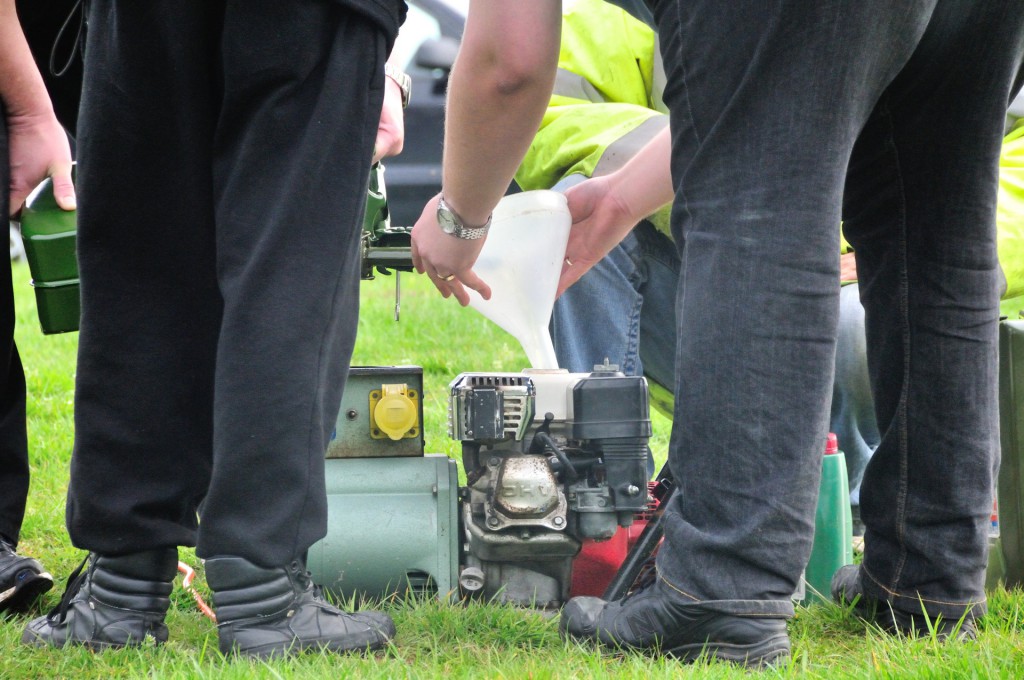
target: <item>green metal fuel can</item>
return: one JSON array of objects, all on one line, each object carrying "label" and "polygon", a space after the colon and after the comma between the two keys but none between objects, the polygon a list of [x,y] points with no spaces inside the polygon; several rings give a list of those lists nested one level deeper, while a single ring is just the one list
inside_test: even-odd
[{"label": "green metal fuel can", "polygon": [[78,330],[80,311],[79,278],[76,254],[77,228],[77,211],[65,211],[57,205],[52,189],[52,180],[48,178],[35,191],[22,212],[21,230],[32,279],[42,331],[47,334],[60,333]]}]

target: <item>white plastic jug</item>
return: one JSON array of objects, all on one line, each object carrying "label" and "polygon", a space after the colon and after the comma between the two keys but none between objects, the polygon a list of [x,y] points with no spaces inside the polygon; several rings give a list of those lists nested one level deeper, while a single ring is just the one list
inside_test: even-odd
[{"label": "white plastic jug", "polygon": [[505,196],[496,207],[487,240],[473,269],[492,289],[491,300],[483,300],[474,290],[469,290],[470,305],[517,339],[522,346],[533,368],[553,369],[558,366],[549,330],[549,324],[572,220],[564,195],[556,191],[538,190]]}]

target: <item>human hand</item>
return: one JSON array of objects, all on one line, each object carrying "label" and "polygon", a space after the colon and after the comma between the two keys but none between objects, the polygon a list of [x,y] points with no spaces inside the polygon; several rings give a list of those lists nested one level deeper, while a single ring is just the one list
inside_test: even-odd
[{"label": "human hand", "polygon": [[47,175],[53,178],[53,191],[57,204],[64,210],[76,210],[76,195],[71,176],[72,161],[67,135],[51,111],[48,115],[9,115],[7,119],[10,159],[9,216],[16,216],[21,210],[28,196]]},{"label": "human hand", "polygon": [[614,192],[608,177],[600,177],[587,180],[567,190],[566,196],[572,219],[572,223],[556,295],[560,295],[580,278],[624,238],[640,219],[633,216],[626,205]]},{"label": "human hand", "polygon": [[855,253],[849,252],[841,255],[840,260],[840,282],[856,282],[858,279],[856,265]]},{"label": "human hand", "polygon": [[403,150],[405,129],[401,90],[398,84],[390,77],[385,77],[385,91],[382,109],[375,142],[373,160],[374,164],[384,158],[398,155]]},{"label": "human hand", "polygon": [[425,273],[445,298],[454,295],[462,306],[469,305],[469,295],[466,288],[474,289],[485,299],[489,299],[491,294],[490,287],[471,270],[474,265],[487,237],[471,240],[461,239],[443,232],[438,223],[436,215],[439,194],[428,202],[413,228],[411,236],[411,250],[413,265],[419,273]]}]

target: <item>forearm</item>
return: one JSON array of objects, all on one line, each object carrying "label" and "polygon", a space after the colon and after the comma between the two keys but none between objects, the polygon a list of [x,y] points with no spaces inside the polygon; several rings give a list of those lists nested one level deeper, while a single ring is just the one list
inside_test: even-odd
[{"label": "forearm", "polygon": [[449,85],[443,170],[443,186],[446,200],[468,225],[482,225],[505,191],[537,130],[550,98],[557,64],[560,27],[560,3],[553,0],[518,0],[514,3],[479,0],[471,4],[461,51],[452,72]]},{"label": "forearm", "polygon": [[670,130],[667,126],[620,169],[608,177],[610,189],[614,194],[615,198],[629,217],[630,223],[634,224],[654,213],[673,200],[675,193],[671,176],[671,135]]},{"label": "forearm", "polygon": [[7,115],[29,118],[53,115],[51,103],[22,31],[16,12],[14,0],[0,0],[0,96],[7,110]]}]

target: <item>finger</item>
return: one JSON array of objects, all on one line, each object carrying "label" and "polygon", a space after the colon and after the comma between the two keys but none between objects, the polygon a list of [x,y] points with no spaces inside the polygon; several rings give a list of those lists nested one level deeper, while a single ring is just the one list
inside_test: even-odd
[{"label": "finger", "polygon": [[452,295],[453,291],[452,284],[455,280],[453,275],[442,276],[436,269],[433,269],[428,272],[428,276],[442,296],[446,299]]},{"label": "finger", "polygon": [[578,262],[574,262],[568,257],[563,261],[563,265],[556,292],[556,299],[560,296],[570,287],[578,281],[589,268]]},{"label": "finger", "polygon": [[411,243],[411,253],[412,263],[416,271],[421,274],[425,274],[425,268],[423,264],[421,256],[420,256],[416,241],[412,238]]},{"label": "finger", "polygon": [[[476,291],[484,300],[490,300],[492,292],[488,284],[481,279],[474,271],[470,269],[459,274],[458,279],[460,283],[460,289],[464,286]],[[468,293],[466,293],[466,304],[468,304]]]},{"label": "finger", "polygon": [[12,188],[9,195],[9,218],[16,218],[20,212],[27,197],[27,193],[20,189]]},{"label": "finger", "polygon": [[578,280],[579,276],[571,270],[563,270],[563,271],[559,279],[558,286],[556,292],[556,299],[559,297]]},{"label": "finger", "polygon": [[452,293],[461,306],[465,307],[469,305],[470,301],[470,297],[468,291],[458,279],[451,281],[451,289]]},{"label": "finger", "polygon": [[451,287],[441,279],[435,276],[433,277],[429,277],[435,287],[445,300],[452,295]]},{"label": "finger", "polygon": [[466,289],[456,275],[452,274],[443,277],[435,273],[434,284],[440,290],[445,298],[454,295],[459,304],[464,307],[468,305],[470,301],[469,295]]},{"label": "finger", "polygon": [[76,194],[71,174],[71,165],[64,165],[54,171],[52,175],[53,193],[55,199],[57,203],[63,210],[69,211],[77,209],[77,203]]}]

